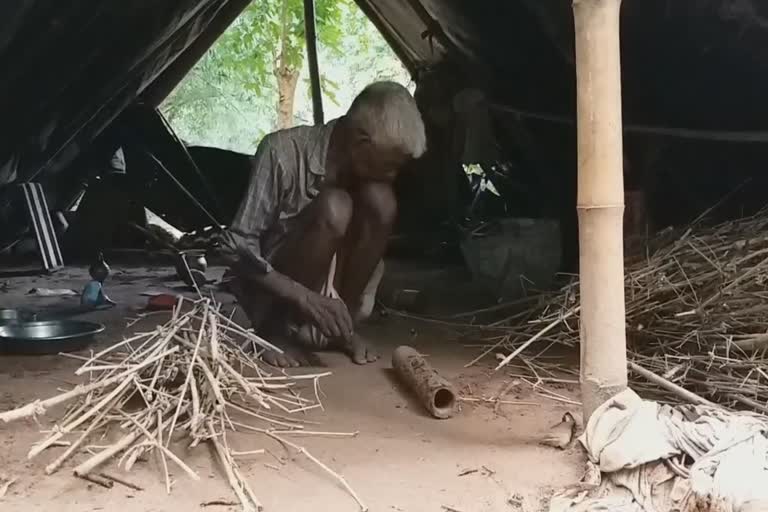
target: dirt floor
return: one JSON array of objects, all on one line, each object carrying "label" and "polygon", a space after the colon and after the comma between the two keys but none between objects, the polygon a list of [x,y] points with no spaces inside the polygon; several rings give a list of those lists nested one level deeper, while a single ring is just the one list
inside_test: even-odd
[{"label": "dirt floor", "polygon": [[[579,408],[543,398],[522,384],[512,387],[505,400],[531,401],[536,405],[501,405],[495,413],[493,404],[465,401],[458,417],[442,421],[431,419],[403,390],[389,371],[392,348],[408,343],[428,355],[432,364],[458,383],[464,393],[474,398],[493,397],[513,379],[503,372],[492,375],[487,366],[463,368],[476,354],[476,349],[468,349],[435,327],[389,316],[366,327],[366,333],[380,344],[385,357],[373,367],[357,367],[339,354],[321,354],[322,360],[334,373],[323,382],[325,412],[307,415],[307,419],[323,423],[316,428],[326,431],[359,431],[359,436],[350,439],[302,438],[298,442],[345,477],[373,512],[489,512],[545,510],[551,490],[576,482],[581,475],[584,455],[576,445],[563,452],[538,445],[537,439],[568,410],[578,412]],[[26,421],[0,426],[0,478],[19,478],[0,502],[0,511],[54,510],[58,512],[112,510],[140,512],[202,509],[213,511],[240,510],[233,506],[211,504],[235,500],[221,472],[211,461],[210,453],[202,446],[184,457],[204,479],[194,483],[183,473],[175,471],[172,497],[168,496],[155,460],[123,476],[145,489],[139,492],[118,486],[108,490],[77,479],[65,468],[51,477],[44,476],[43,467],[54,458],[51,452],[27,462],[26,453],[44,430],[52,429],[56,409],[36,422]],[[351,511],[359,509],[342,487],[305,459],[279,460],[268,454],[242,460],[242,468],[268,512]],[[58,356],[30,357],[1,356],[0,361],[0,411],[57,393],[77,382],[73,374],[78,362]],[[168,269],[122,268],[111,277],[106,290],[120,305],[115,309],[85,316],[108,326],[97,342],[102,346],[121,338],[127,317],[133,317],[146,303],[145,291],[178,291]],[[53,276],[10,278],[0,294],[0,307],[31,307],[36,309],[78,304],[78,298],[42,298],[26,294],[34,287],[81,289],[88,274],[82,269],[68,269]],[[229,441],[237,451],[266,447],[280,459],[284,455],[279,446],[257,434],[234,434]],[[578,389],[565,387],[557,392],[578,401]],[[230,304],[233,298],[217,291],[218,300]]]}]

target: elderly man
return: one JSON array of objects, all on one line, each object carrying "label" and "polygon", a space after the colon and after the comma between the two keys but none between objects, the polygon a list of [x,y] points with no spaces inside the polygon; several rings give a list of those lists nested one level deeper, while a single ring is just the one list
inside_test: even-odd
[{"label": "elderly man", "polygon": [[344,351],[359,365],[374,361],[379,357],[374,348],[356,332],[354,322],[360,310],[362,295],[383,255],[396,215],[396,203],[392,185],[400,169],[411,159],[420,157],[426,150],[425,129],[414,99],[403,86],[391,82],[379,82],[369,86],[355,99],[346,115],[323,126],[301,126],[267,135],[258,147],[249,186],[230,230],[237,257],[230,271],[232,289],[256,330],[285,352],[266,352],[263,357],[268,363],[283,367],[308,365],[308,350],[332,349]]}]

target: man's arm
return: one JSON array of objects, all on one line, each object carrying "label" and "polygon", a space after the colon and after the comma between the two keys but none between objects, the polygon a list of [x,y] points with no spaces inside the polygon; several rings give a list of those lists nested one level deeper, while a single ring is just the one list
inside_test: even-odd
[{"label": "man's arm", "polygon": [[293,306],[308,319],[312,321],[326,336],[348,338],[352,336],[353,324],[350,315],[342,301],[329,298],[309,289],[287,276],[275,270],[263,256],[260,241],[262,236],[278,218],[279,214],[280,199],[283,194],[284,171],[274,153],[268,136],[262,142],[257,150],[247,191],[230,229],[231,242],[235,250],[235,260],[232,266],[233,270],[238,277],[263,289],[279,300]]},{"label": "man's arm", "polygon": [[263,256],[261,245],[261,239],[264,234],[279,218],[280,199],[283,193],[284,170],[275,154],[269,135],[259,145],[254,159],[248,187],[230,229],[231,239],[235,249],[235,260],[232,266],[233,270],[240,278],[250,282],[266,290],[279,299],[293,303],[297,300],[302,291],[300,285],[291,279],[277,272]]}]

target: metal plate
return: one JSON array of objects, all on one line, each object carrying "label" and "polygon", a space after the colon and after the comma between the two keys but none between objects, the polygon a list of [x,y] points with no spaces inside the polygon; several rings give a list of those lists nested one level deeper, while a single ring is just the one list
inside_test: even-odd
[{"label": "metal plate", "polygon": [[78,351],[88,345],[96,334],[101,333],[105,328],[103,324],[74,320],[59,320],[53,321],[22,322],[0,325],[0,352],[11,354],[54,354],[60,352]]}]

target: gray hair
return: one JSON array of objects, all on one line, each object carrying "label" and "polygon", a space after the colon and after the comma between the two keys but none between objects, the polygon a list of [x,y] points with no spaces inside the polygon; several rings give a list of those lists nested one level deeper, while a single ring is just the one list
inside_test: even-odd
[{"label": "gray hair", "polygon": [[374,83],[366,87],[354,100],[347,113],[347,117],[355,126],[363,131],[368,135],[375,146],[402,150],[406,154],[417,159],[425,153],[427,145],[424,124],[416,103],[409,91],[398,83],[386,81]]}]

